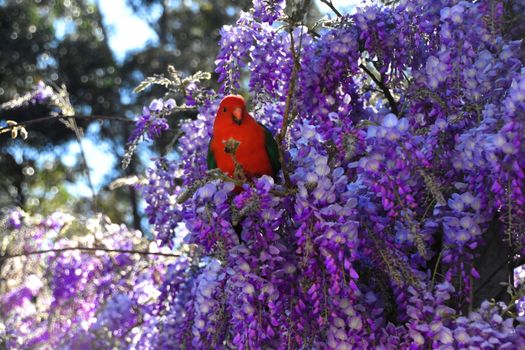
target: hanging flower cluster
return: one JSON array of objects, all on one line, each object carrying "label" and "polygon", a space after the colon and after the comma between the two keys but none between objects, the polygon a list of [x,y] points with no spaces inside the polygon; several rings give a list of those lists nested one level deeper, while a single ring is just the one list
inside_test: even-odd
[{"label": "hanging flower cluster", "polygon": [[[485,244],[483,236],[493,222],[500,222],[505,228],[498,238],[507,244],[510,256],[519,257],[523,252],[523,157],[522,74],[518,43],[506,39],[503,29],[503,7],[482,2],[432,1],[401,1],[396,7],[368,7],[328,22],[316,32],[300,25],[289,30],[273,25],[276,17],[261,14],[262,2],[257,2],[254,13],[242,13],[237,24],[223,29],[217,68],[226,93],[239,89],[243,70],[250,68],[249,88],[258,120],[279,134],[285,122],[289,130],[281,145],[290,182],[263,177],[243,185],[240,192],[228,179],[206,172],[205,159],[217,100],[201,108],[199,120],[185,124],[179,150],[183,162],[150,170],[150,179],[162,176],[166,185],[175,174],[184,181],[181,187],[168,186],[156,196],[156,186],[145,186],[153,221],[164,220],[156,229],[166,241],[166,227],[186,232],[185,241],[202,250],[198,272],[189,268],[179,272],[188,279],[172,295],[172,307],[183,314],[164,318],[176,342],[191,348],[396,348],[521,347],[524,327],[503,304],[483,303],[475,313],[465,312],[472,305],[473,281],[480,277],[476,267],[479,248]],[[290,113],[285,116],[287,99]]]},{"label": "hanging flower cluster", "polygon": [[1,343],[10,349],[28,348],[35,349],[53,348],[78,349],[127,348],[138,342],[150,316],[155,311],[165,275],[169,265],[177,256],[164,249],[165,255],[154,255],[160,251],[156,244],[145,242],[138,231],[130,231],[124,226],[111,223],[108,218],[101,215],[90,219],[76,219],[70,215],[57,212],[46,218],[32,216],[20,210],[12,210],[1,224],[9,227],[9,231],[3,231],[0,263],[2,268],[2,277],[8,281],[7,292],[0,293],[0,304]]}]

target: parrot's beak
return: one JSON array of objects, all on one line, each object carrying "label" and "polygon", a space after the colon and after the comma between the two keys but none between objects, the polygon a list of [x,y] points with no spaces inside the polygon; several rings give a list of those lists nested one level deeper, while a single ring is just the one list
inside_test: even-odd
[{"label": "parrot's beak", "polygon": [[238,125],[240,125],[242,121],[243,113],[242,109],[238,107],[234,109],[232,113],[233,115],[233,121]]}]

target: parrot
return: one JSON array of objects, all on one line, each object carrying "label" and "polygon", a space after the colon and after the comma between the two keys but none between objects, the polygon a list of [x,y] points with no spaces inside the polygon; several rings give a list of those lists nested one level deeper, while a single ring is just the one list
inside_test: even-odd
[{"label": "parrot", "polygon": [[228,95],[221,100],[213,126],[213,134],[209,142],[207,160],[208,169],[218,168],[231,177],[234,175],[234,162],[226,144],[228,140],[233,139],[240,142],[235,152],[235,158],[242,167],[245,174],[248,179],[265,175],[269,175],[276,178],[280,168],[278,146],[269,129],[257,121],[248,113],[244,98],[239,95]]},{"label": "parrot", "polygon": [[[275,180],[280,169],[278,146],[269,129],[257,121],[248,113],[244,98],[239,95],[228,95],[221,100],[213,126],[213,133],[208,146],[207,165],[209,170],[218,168],[229,176],[233,178],[235,170],[235,166],[232,156],[232,152],[241,166],[245,175],[248,180],[265,175],[271,175]],[[241,225],[231,223],[239,239],[239,243],[243,241],[241,237],[242,229]],[[228,144],[231,139],[236,140],[239,144],[234,152],[230,149]],[[236,187],[235,192],[239,192],[242,188]]]}]

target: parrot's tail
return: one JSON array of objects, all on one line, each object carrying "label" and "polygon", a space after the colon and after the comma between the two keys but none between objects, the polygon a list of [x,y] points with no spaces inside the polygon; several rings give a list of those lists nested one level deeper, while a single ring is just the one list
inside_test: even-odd
[{"label": "parrot's tail", "polygon": [[235,224],[237,225],[233,225],[233,227],[238,237],[239,241],[239,243],[242,243],[241,235],[242,231],[242,228],[240,224]]}]

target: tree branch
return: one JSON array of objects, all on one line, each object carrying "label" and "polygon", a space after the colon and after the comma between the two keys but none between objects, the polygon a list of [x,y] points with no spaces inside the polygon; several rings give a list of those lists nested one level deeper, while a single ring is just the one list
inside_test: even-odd
[{"label": "tree branch", "polygon": [[298,73],[300,66],[299,58],[295,49],[294,39],[293,35],[293,31],[294,30],[290,29],[290,47],[292,55],[293,63],[293,67],[288,92],[285,103],[285,108],[283,118],[283,122],[281,130],[277,138],[278,144],[279,158],[283,172],[284,177],[286,186],[290,188],[290,178],[285,163],[284,156],[283,143],[286,137],[287,131],[289,124],[290,114],[292,107],[292,98],[295,91],[295,87]]},{"label": "tree branch", "polygon": [[66,116],[60,115],[58,116],[49,116],[28,120],[16,125],[4,127],[0,128],[0,133],[8,132],[15,127],[20,126],[24,127],[28,125],[34,124],[51,120],[62,120],[62,119],[66,120],[72,118],[79,120],[84,120],[88,121],[97,120],[105,120],[122,122],[129,123],[135,123],[135,121],[131,119],[125,117],[115,116],[93,115],[87,116]]},{"label": "tree branch", "polygon": [[342,17],[342,14],[336,9],[331,0],[321,0],[321,2],[327,5],[337,16],[338,17]]},{"label": "tree branch", "polygon": [[398,109],[397,104],[389,89],[388,88],[382,80],[377,78],[365,65],[361,63],[359,67],[365,71],[375,83],[382,91],[389,102],[390,107],[393,113],[398,116],[399,112]]},{"label": "tree branch", "polygon": [[51,253],[60,253],[66,251],[81,251],[94,252],[101,251],[111,253],[123,253],[132,254],[149,255],[171,257],[180,257],[180,253],[167,253],[157,252],[141,251],[126,249],[111,249],[103,247],[62,247],[64,248],[59,248],[42,250],[26,252],[14,254],[9,254],[0,256],[0,261],[7,259],[25,256],[44,254]]}]

